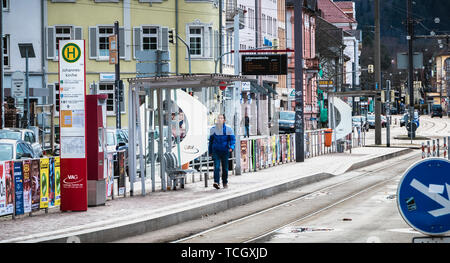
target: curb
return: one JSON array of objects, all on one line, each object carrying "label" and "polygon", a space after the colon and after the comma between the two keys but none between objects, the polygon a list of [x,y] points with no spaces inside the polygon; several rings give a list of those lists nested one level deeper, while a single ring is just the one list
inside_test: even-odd
[{"label": "curb", "polygon": [[[217,200],[217,202],[196,205],[189,208],[175,208],[171,211],[167,211],[161,214],[155,215],[145,215],[140,218],[135,219],[124,222],[120,222],[109,225],[92,228],[84,230],[75,231],[54,236],[44,236],[26,237],[16,242],[61,243],[75,242],[88,243],[103,243],[110,242],[162,229],[191,220],[200,218],[206,214],[212,214],[275,195],[289,190],[337,176],[329,173],[319,173],[292,180],[293,179],[289,179],[276,185],[268,186],[263,186],[256,189],[250,189],[242,193],[238,193],[230,196],[226,196]],[[411,152],[414,149],[405,149],[400,151],[380,156],[370,159],[358,162],[350,166],[345,172],[351,171]]]},{"label": "curb", "polygon": [[415,149],[409,148],[408,148],[400,151],[384,155],[374,158],[362,161],[355,163],[348,168],[345,172],[348,172],[354,170],[380,162],[406,154],[411,152]]}]

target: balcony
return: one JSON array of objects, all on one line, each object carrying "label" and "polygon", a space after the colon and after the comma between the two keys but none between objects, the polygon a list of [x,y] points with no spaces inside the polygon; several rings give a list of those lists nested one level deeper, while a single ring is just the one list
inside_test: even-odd
[{"label": "balcony", "polygon": [[244,13],[245,15],[246,11],[238,7],[237,2],[237,0],[226,0],[226,25],[227,29],[232,30],[234,29],[234,18],[237,13],[239,14],[239,29],[243,29],[245,26]]}]

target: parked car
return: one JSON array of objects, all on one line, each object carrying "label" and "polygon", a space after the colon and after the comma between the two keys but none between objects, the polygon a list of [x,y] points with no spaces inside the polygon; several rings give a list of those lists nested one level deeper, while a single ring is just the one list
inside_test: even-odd
[{"label": "parked car", "polygon": [[[368,114],[368,118],[369,128],[375,128],[375,116],[374,114],[370,114],[369,116]],[[381,115],[380,118],[381,122],[381,126],[382,128],[386,127],[387,121],[386,117],[383,115]]]},{"label": "parked car", "polygon": [[36,138],[36,137],[33,131],[28,129],[12,128],[6,128],[1,130],[0,131],[0,139],[11,139],[22,140],[27,143],[29,143],[33,150],[35,154],[39,156],[39,157],[43,157],[43,150],[41,145]]},{"label": "parked car", "polygon": [[15,160],[19,160],[35,158],[39,158],[39,156],[35,154],[35,153],[31,147],[30,144],[22,140],[12,139],[0,139],[0,161]]},{"label": "parked car", "polygon": [[398,111],[396,107],[392,107],[390,110],[390,114],[393,115],[397,115],[398,113]]},{"label": "parked car", "polygon": [[439,104],[434,104],[433,106],[432,104],[431,115],[432,119],[434,117],[438,117],[442,118],[443,114],[442,106]]},{"label": "parked car", "polygon": [[369,131],[369,125],[365,116],[353,116],[352,119],[352,126],[355,127],[361,127],[361,130]]},{"label": "parked car", "polygon": [[295,112],[293,111],[280,111],[279,113],[279,117],[278,121],[279,129],[280,133],[291,133],[295,132]]}]

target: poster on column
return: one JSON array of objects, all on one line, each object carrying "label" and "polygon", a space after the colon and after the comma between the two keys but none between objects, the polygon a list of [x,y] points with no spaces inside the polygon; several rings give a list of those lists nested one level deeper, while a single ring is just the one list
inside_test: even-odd
[{"label": "poster on column", "polygon": [[295,135],[291,137],[291,158],[294,162],[295,159]]},{"label": "poster on column", "polygon": [[248,172],[248,147],[247,145],[248,141],[244,140],[242,140],[241,143],[241,168],[243,171],[244,172]]},{"label": "poster on column", "polygon": [[255,158],[256,168],[257,170],[260,169],[260,139],[256,139],[255,152]]},{"label": "poster on column", "polygon": [[5,180],[6,200],[6,211],[5,209],[6,214],[12,214],[14,211],[14,162],[12,161],[6,161],[5,164]]},{"label": "poster on column", "polygon": [[275,137],[277,136],[273,135],[270,140],[271,145],[272,157],[272,165],[275,165],[276,163],[276,153],[275,148],[276,150],[275,143]]},{"label": "poster on column", "polygon": [[277,150],[276,148],[277,154],[277,163],[280,164],[281,162],[281,145],[280,141],[281,135],[280,135],[278,136],[277,136],[276,140],[276,144]]},{"label": "poster on column", "polygon": [[269,147],[268,143],[268,139],[266,138],[263,139],[264,149],[264,165],[267,169],[269,167],[268,158],[268,145]]},{"label": "poster on column", "polygon": [[125,152],[123,151],[119,151],[117,155],[118,159],[118,166],[119,164],[118,173],[118,194],[120,195],[124,195],[125,193]]},{"label": "poster on column", "polygon": [[55,158],[49,158],[48,173],[49,171],[49,207],[54,207],[55,205],[55,190],[56,186],[55,181],[54,159]]},{"label": "poster on column", "polygon": [[285,163],[286,161],[286,139],[285,135],[282,135],[281,138],[281,149],[282,159],[282,163]]},{"label": "poster on column", "polygon": [[40,183],[40,160],[36,159],[31,161],[31,174],[32,200],[32,211],[34,211],[39,210],[40,206],[40,194],[41,190]]},{"label": "poster on column", "polygon": [[112,195],[114,182],[113,163],[113,155],[112,153],[108,153],[107,156],[107,169],[106,188],[106,197],[111,197]]},{"label": "poster on column", "polygon": [[22,162],[21,161],[18,161],[14,162],[14,172],[15,202],[15,213],[16,215],[20,215],[24,214],[24,191],[22,166]]},{"label": "poster on column", "polygon": [[290,162],[291,162],[291,156],[290,152],[291,150],[290,139],[291,135],[289,133],[287,136],[287,140],[286,138],[287,142],[286,141],[287,149],[287,161]]},{"label": "poster on column", "polygon": [[54,164],[55,182],[55,206],[59,206],[61,202],[61,187],[60,189],[61,184],[60,179],[61,181],[60,170],[60,157],[55,157],[54,160]]},{"label": "poster on column", "polygon": [[272,138],[270,137],[269,136],[267,140],[268,150],[268,166],[272,166],[273,165],[272,158],[272,152],[273,154],[272,145]]},{"label": "poster on column", "polygon": [[61,155],[60,166],[65,168],[60,170],[61,211],[87,211],[87,175],[86,152],[85,106],[86,86],[85,49],[85,40],[61,40],[59,43],[59,72],[60,94],[60,141]]},{"label": "poster on column", "polygon": [[0,162],[0,216],[6,214],[6,187],[5,189],[6,182],[6,178],[4,170],[4,162]]},{"label": "poster on column", "polygon": [[49,159],[47,158],[42,158],[44,159],[40,159],[40,204],[39,208],[48,208],[49,204]]},{"label": "poster on column", "polygon": [[24,213],[28,213],[31,212],[32,198],[32,190],[31,169],[31,162],[30,160],[26,160],[22,162],[23,183],[23,195]]}]

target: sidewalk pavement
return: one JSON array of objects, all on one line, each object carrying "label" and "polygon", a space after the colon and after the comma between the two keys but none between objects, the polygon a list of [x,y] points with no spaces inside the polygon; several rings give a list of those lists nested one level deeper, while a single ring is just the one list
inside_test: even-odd
[{"label": "sidewalk pavement", "polygon": [[208,183],[209,188],[205,188],[203,181],[186,184],[184,189],[173,191],[164,191],[148,192],[145,196],[140,195],[138,183],[135,183],[135,193],[133,197],[127,196],[108,201],[105,206],[91,207],[85,212],[62,212],[57,208],[49,209],[49,213],[39,212],[33,213],[33,217],[21,216],[13,220],[9,217],[0,218],[0,243],[21,242],[66,242],[70,241],[91,242],[108,242],[160,229],[183,222],[228,209],[304,185],[322,180],[356,169],[404,154],[409,153],[413,149],[364,147],[352,149],[352,153],[334,153],[307,159],[302,163],[289,163],[237,176],[229,175],[229,188],[217,190],[212,187],[212,179]]}]

